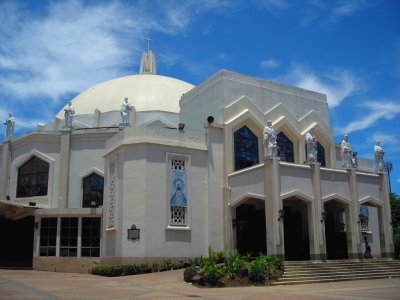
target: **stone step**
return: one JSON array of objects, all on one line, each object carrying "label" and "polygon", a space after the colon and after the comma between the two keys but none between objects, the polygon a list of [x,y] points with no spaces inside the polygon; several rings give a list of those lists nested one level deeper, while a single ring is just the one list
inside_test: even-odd
[{"label": "stone step", "polygon": [[374,259],[372,260],[341,260],[325,262],[285,262],[284,274],[278,281],[273,283],[273,285],[300,284],[349,280],[370,279],[383,278],[400,277],[400,260],[380,259]]}]

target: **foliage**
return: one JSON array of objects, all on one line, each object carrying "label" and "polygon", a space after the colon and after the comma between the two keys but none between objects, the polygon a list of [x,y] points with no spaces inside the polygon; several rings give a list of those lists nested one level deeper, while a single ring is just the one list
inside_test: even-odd
[{"label": "foliage", "polygon": [[211,285],[215,285],[220,277],[223,276],[225,272],[223,268],[217,265],[213,260],[209,259],[207,260],[203,260],[203,265],[202,265],[200,270],[201,274],[205,277],[206,281],[210,283]]},{"label": "foliage", "polygon": [[192,281],[194,276],[198,273],[198,267],[194,266],[190,266],[186,268],[185,267],[184,274],[184,281],[186,282],[190,282]]},{"label": "foliage", "polygon": [[245,268],[246,262],[246,260],[242,257],[238,251],[235,251],[232,255],[227,257],[225,261],[225,268],[229,278],[234,278],[238,274],[241,269]]},{"label": "foliage", "polygon": [[224,254],[224,263],[218,263],[218,257],[222,257],[209,247],[209,258],[198,258],[189,260],[190,266],[185,269],[184,274],[184,281],[191,282],[200,285],[218,286],[231,285],[240,285],[252,283],[265,283],[278,278],[283,273],[283,261],[277,257],[260,254],[257,258],[253,259],[248,255],[242,255],[236,250],[232,255],[228,256]]},{"label": "foliage", "polygon": [[391,193],[390,196],[391,206],[392,216],[393,236],[394,243],[395,249],[395,256],[396,258],[400,258],[400,196],[395,193]]},{"label": "foliage", "polygon": [[[160,271],[161,267],[157,263],[153,263],[151,267],[144,263],[138,264],[113,265],[98,265],[92,266],[89,272],[94,275],[107,276],[107,277],[122,276],[141,274],[156,272]],[[184,267],[182,263],[176,263],[169,260],[165,260],[162,262],[163,270],[170,270]]]},{"label": "foliage", "polygon": [[121,267],[121,266],[100,265],[96,265],[91,267],[90,272],[91,274],[96,275],[111,277],[120,276],[123,274],[123,271]]},{"label": "foliage", "polygon": [[209,245],[208,251],[209,259],[210,259],[217,263],[223,263],[225,261],[226,257],[226,255],[224,251],[223,250],[217,251],[213,250]]},{"label": "foliage", "polygon": [[254,282],[261,282],[265,281],[266,277],[266,261],[261,256],[252,262],[248,264],[248,267],[249,279]]},{"label": "foliage", "polygon": [[160,269],[161,271],[165,271],[172,270],[173,268],[173,264],[171,259],[165,259],[161,262]]}]

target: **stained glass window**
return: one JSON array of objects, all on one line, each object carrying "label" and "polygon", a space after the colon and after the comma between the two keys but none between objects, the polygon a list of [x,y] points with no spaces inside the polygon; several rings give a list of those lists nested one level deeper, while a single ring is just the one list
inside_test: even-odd
[{"label": "stained glass window", "polygon": [[258,164],[259,160],[258,147],[258,137],[246,126],[244,126],[238,130],[234,134],[234,151],[235,171],[252,166]]},{"label": "stained glass window", "polygon": [[293,144],[289,138],[282,132],[280,132],[277,136],[278,151],[278,155],[281,161],[292,162],[294,162],[293,145]]},{"label": "stained glass window", "polygon": [[48,189],[49,163],[42,160],[35,156],[28,161],[24,164],[18,169],[17,190],[17,197],[24,197],[43,196],[47,195]]},{"label": "stained glass window", "polygon": [[104,183],[104,179],[103,177],[96,174],[97,173],[93,173],[83,179],[83,197],[82,206],[83,208],[92,207],[98,207],[103,205],[103,197]]},{"label": "stained glass window", "polygon": [[178,159],[172,159],[170,162],[170,168],[169,177],[170,185],[169,189],[170,197],[169,203],[170,207],[170,212],[169,221],[170,225],[178,226],[187,225],[187,182],[186,169],[187,165],[186,160]]}]

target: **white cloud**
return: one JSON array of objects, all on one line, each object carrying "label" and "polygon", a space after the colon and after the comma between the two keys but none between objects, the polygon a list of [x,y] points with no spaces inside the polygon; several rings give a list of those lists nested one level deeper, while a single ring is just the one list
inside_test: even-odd
[{"label": "white cloud", "polygon": [[289,5],[288,4],[287,0],[261,0],[260,3],[266,8],[271,11],[282,10],[283,10],[287,9]]},{"label": "white cloud", "polygon": [[260,67],[262,68],[269,69],[273,69],[278,67],[279,65],[279,61],[273,58],[269,58],[271,59],[261,61],[260,63]]},{"label": "white cloud", "polygon": [[371,134],[373,135],[367,140],[370,142],[375,142],[376,140],[380,140],[381,143],[387,145],[397,145],[399,142],[399,138],[398,136],[394,134],[390,134],[379,132]]},{"label": "white cloud", "polygon": [[296,65],[290,72],[288,76],[289,80],[296,86],[309,90],[323,93],[327,95],[327,100],[330,108],[337,107],[345,98],[350,96],[358,90],[356,80],[351,72],[342,70],[332,70],[329,74],[317,75],[306,67],[301,65]]},{"label": "white cloud", "polygon": [[368,113],[364,113],[364,115],[361,119],[351,122],[344,127],[337,130],[338,132],[343,133],[349,133],[365,129],[373,126],[378,120],[383,119],[390,120],[397,116],[400,112],[400,106],[398,103],[381,101],[373,101],[369,102],[365,102],[359,106],[368,110]]},{"label": "white cloud", "polygon": [[[208,0],[196,5],[197,1],[188,1],[181,5],[179,1],[161,1],[157,4],[163,9],[155,10],[144,1],[131,6],[118,1],[92,2],[95,4],[87,4],[83,1],[66,1],[50,2],[47,11],[37,15],[30,14],[29,10],[12,1],[0,4],[0,17],[2,24],[0,31],[0,93],[18,98],[22,100],[35,96],[48,97],[55,101],[67,93],[79,92],[93,84],[126,74],[127,67],[133,59],[133,52],[145,49],[145,37],[152,31],[174,34],[183,30],[196,15],[210,9],[228,6],[227,2],[223,1]],[[136,73],[131,64],[129,74]]]}]

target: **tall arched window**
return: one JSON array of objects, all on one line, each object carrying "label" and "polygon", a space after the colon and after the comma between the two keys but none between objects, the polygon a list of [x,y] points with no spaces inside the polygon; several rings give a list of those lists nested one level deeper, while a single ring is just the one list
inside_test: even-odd
[{"label": "tall arched window", "polygon": [[48,191],[48,187],[49,167],[51,165],[35,156],[28,161],[24,164],[18,169],[17,190],[17,197],[27,197],[42,196],[46,196]]},{"label": "tall arched window", "polygon": [[258,148],[258,137],[246,126],[244,126],[238,130],[234,134],[234,153],[235,167],[235,171],[252,166],[258,164],[259,159]]},{"label": "tall arched window", "polygon": [[[322,167],[326,166],[325,155],[324,147],[317,141],[317,160],[321,165]],[[305,145],[305,149],[306,159],[307,160],[308,153],[307,152],[307,145]]]},{"label": "tall arched window", "polygon": [[282,132],[280,132],[277,136],[278,151],[278,155],[281,161],[292,162],[294,162],[293,145],[293,144],[289,138]]},{"label": "tall arched window", "polygon": [[84,178],[83,181],[83,197],[82,206],[83,208],[94,207],[98,207],[103,205],[103,197],[104,183],[104,179],[103,177],[96,174],[97,173],[92,173]]}]

